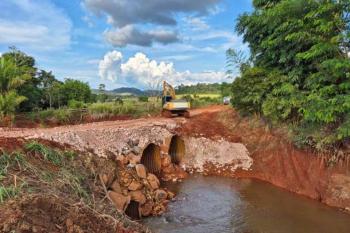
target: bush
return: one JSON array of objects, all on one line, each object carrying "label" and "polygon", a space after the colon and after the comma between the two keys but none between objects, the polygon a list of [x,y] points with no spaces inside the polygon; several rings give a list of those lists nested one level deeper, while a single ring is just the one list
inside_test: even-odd
[{"label": "bush", "polygon": [[148,97],[146,96],[141,96],[137,98],[139,99],[138,100],[141,102],[148,102]]},{"label": "bush", "polygon": [[268,120],[282,124],[291,124],[299,144],[304,143],[320,150],[331,147],[338,146],[350,139],[350,81],[350,61],[348,56],[350,35],[349,20],[348,15],[343,13],[350,10],[350,1],[254,1],[254,11],[240,16],[235,30],[243,36],[245,42],[249,43],[252,57],[246,62],[236,61],[234,55],[229,54],[228,61],[230,66],[239,64],[241,68],[241,74],[232,84],[232,104],[236,109],[245,114],[260,113]]},{"label": "bush", "polygon": [[70,100],[68,103],[68,108],[75,109],[79,109],[86,108],[87,105],[84,102],[75,100]]}]

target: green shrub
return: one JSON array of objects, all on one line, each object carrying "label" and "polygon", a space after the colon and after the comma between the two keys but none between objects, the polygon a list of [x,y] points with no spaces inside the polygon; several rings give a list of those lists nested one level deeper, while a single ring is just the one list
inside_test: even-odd
[{"label": "green shrub", "polygon": [[148,102],[148,97],[146,96],[139,96],[138,99],[140,102]]},{"label": "green shrub", "polygon": [[24,161],[24,157],[21,153],[17,152],[14,152],[10,154],[7,153],[3,151],[0,151],[0,181],[1,179],[1,178],[7,175],[8,169],[12,166],[16,164],[20,166],[24,164],[25,160]]},{"label": "green shrub", "polygon": [[63,160],[63,156],[58,152],[57,151],[42,144],[35,141],[28,142],[30,143],[25,144],[25,149],[30,152],[38,153],[43,156],[44,159],[51,162],[56,165],[62,165]]},{"label": "green shrub", "polygon": [[68,103],[68,108],[75,109],[81,109],[86,107],[86,104],[84,102],[75,100],[69,100]]},{"label": "green shrub", "polygon": [[0,185],[0,203],[2,203],[6,201],[7,199],[12,198],[18,195],[18,194],[20,190],[18,187],[17,187],[12,186],[6,187],[2,185]]},{"label": "green shrub", "polygon": [[232,85],[232,105],[243,114],[261,114],[268,120],[282,124],[291,124],[298,144],[306,144],[321,150],[325,148],[338,146],[350,139],[350,72],[350,61],[348,56],[350,35],[349,16],[343,12],[348,12],[350,8],[350,1],[254,1],[254,10],[239,17],[236,30],[249,45],[251,53],[250,59],[246,61],[238,61],[234,55],[238,53],[228,53],[228,67],[238,66],[241,72],[240,77],[236,78]]}]

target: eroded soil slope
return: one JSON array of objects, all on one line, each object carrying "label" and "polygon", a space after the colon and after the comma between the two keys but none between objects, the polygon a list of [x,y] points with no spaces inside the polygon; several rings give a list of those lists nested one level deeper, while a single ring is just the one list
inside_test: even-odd
[{"label": "eroded soil slope", "polygon": [[335,163],[332,162],[332,155],[320,155],[310,151],[297,149],[286,137],[284,130],[269,129],[265,123],[257,119],[252,119],[242,118],[233,110],[223,106],[222,111],[209,113],[196,116],[179,128],[179,133],[190,136],[211,138],[215,140],[222,138],[235,143],[239,142],[244,144],[247,148],[249,152],[249,156],[253,159],[253,165],[249,171],[239,171],[233,172],[229,169],[222,169],[218,171],[212,164],[207,164],[207,168],[205,172],[208,174],[219,174],[234,177],[248,177],[255,178],[266,181],[295,193],[301,194],[318,200],[329,205],[339,207],[345,209],[350,210],[350,181],[349,156],[345,156]]}]

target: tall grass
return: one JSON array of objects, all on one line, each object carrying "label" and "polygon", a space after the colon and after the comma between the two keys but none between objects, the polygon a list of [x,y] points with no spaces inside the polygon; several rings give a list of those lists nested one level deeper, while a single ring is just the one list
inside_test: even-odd
[{"label": "tall grass", "polygon": [[20,189],[21,188],[17,187],[12,186],[6,187],[2,185],[0,185],[0,204],[6,201],[7,199],[15,197],[19,193]]},{"label": "tall grass", "polygon": [[111,118],[117,116],[125,116],[138,117],[150,114],[154,114],[160,112],[161,105],[159,100],[150,98],[148,102],[139,101],[136,99],[126,99],[121,102],[109,102],[101,103],[83,104],[79,102],[73,102],[70,104],[70,108],[50,109],[27,113],[24,118],[33,122],[39,123],[43,125],[49,124],[71,124],[80,123],[84,122],[84,119],[94,120],[98,120]]},{"label": "tall grass", "polygon": [[51,162],[55,165],[62,165],[63,160],[63,156],[58,152],[57,151],[42,144],[35,141],[32,141],[26,144],[25,145],[25,149],[31,152],[37,153],[43,156],[44,159]]},{"label": "tall grass", "polygon": [[149,114],[153,114],[160,111],[160,102],[148,102],[128,101],[124,101],[123,104],[113,103],[95,103],[88,106],[88,111],[91,116],[97,118],[103,118],[121,115],[125,115],[134,116],[136,117],[145,115]]},{"label": "tall grass", "polygon": [[24,158],[22,154],[18,152],[14,152],[10,154],[7,153],[3,151],[0,151],[0,180],[6,176],[9,168],[14,165],[16,164],[20,166],[24,164]]}]

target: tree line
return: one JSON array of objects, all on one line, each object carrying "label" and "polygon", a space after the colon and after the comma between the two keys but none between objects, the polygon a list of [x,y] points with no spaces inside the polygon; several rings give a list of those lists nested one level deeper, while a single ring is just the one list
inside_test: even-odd
[{"label": "tree line", "polygon": [[92,94],[89,84],[78,80],[67,78],[63,82],[56,79],[52,72],[45,71],[37,68],[35,62],[34,58],[12,47],[9,51],[0,56],[0,118],[11,117],[17,112],[25,112],[49,108],[59,108],[65,106],[75,101],[87,103],[96,101],[99,96]]},{"label": "tree line", "polygon": [[230,90],[231,84],[226,82],[222,82],[224,83],[211,83],[213,84],[207,83],[200,83],[193,85],[186,85],[182,84],[176,87],[176,93],[179,94],[220,94],[223,96],[227,96],[231,95]]},{"label": "tree line", "polygon": [[240,70],[240,76],[236,78],[232,85],[232,105],[244,115],[259,114],[274,123],[289,123],[298,136],[294,139],[302,144],[308,144],[317,148],[325,148],[331,145],[338,146],[350,139],[350,0],[253,0],[254,11],[240,16],[235,29],[249,45],[251,56],[247,59],[243,53],[233,49],[227,50],[228,65],[231,70],[238,66]]}]

